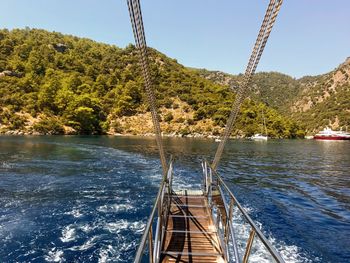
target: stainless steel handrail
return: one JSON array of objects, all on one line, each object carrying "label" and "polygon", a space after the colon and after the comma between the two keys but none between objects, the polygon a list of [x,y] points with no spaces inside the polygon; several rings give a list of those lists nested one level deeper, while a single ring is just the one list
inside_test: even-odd
[{"label": "stainless steel handrail", "polygon": [[[169,198],[171,191],[171,186],[173,174],[172,161],[170,161],[167,170],[166,175],[162,181],[156,198],[150,215],[148,220],[143,234],[135,256],[134,263],[138,263],[141,262],[145,248],[148,242],[149,252],[149,262],[158,262],[160,253],[161,245],[163,237],[161,229],[165,224],[167,218],[163,216],[168,214],[162,210],[169,209],[170,203],[169,201],[163,201],[167,193]],[[157,227],[155,235],[153,240],[153,231],[152,227],[156,213],[158,211],[157,222]]]},{"label": "stainless steel handrail", "polygon": [[[227,185],[217,171],[214,170],[210,164],[205,160],[203,165],[204,169],[209,168],[209,174],[216,177],[217,181],[217,186],[225,206],[226,214],[228,211],[227,218],[229,226],[228,230],[231,234],[233,240],[232,241],[236,248],[233,231],[232,222],[233,219],[232,214],[233,205],[236,205],[243,216],[248,223],[251,227],[251,231],[248,240],[246,249],[245,254],[243,258],[243,262],[247,262],[249,257],[250,251],[255,235],[259,238],[274,259],[278,262],[284,263],[285,262],[278,252],[276,250],[267,239],[261,231],[246,212],[237,199],[228,187]],[[229,196],[231,200],[230,202],[230,206],[228,207],[223,191],[221,186],[222,184],[223,188]],[[213,182],[214,181],[210,180],[209,184],[213,186]],[[206,170],[204,176],[206,176],[208,173]],[[235,251],[236,258],[237,257],[236,253],[239,254]]]},{"label": "stainless steel handrail", "polygon": [[[227,232],[229,232],[232,240],[233,246],[233,251],[235,259],[235,262],[239,262],[239,256],[235,234],[234,234],[232,218],[233,214],[233,202],[230,202],[230,206],[228,206],[225,199],[223,197],[222,199],[223,201],[226,214],[226,222],[225,226],[226,230],[225,229],[226,245],[226,250],[228,246],[229,236]],[[222,197],[223,195],[223,193],[221,188],[219,186],[219,190]],[[229,258],[228,253],[228,251],[226,251],[226,257]]]}]

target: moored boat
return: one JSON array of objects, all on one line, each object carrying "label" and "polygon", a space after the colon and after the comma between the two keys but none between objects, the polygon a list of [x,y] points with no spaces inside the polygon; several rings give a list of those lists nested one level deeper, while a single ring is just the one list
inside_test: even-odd
[{"label": "moored boat", "polygon": [[[268,139],[267,130],[265,120],[265,118],[262,110],[263,125],[262,128],[262,132],[261,134],[257,133],[250,137],[251,140],[260,141],[267,141]],[[265,133],[266,135],[263,134],[263,129],[265,129]]]},{"label": "moored boat", "polygon": [[252,140],[262,141],[266,141],[268,140],[268,136],[267,136],[260,134],[256,134],[251,137],[249,138]]},{"label": "moored boat", "polygon": [[342,131],[334,131],[330,128],[326,127],[323,131],[321,131],[314,136],[314,139],[319,140],[350,140],[350,133]]}]

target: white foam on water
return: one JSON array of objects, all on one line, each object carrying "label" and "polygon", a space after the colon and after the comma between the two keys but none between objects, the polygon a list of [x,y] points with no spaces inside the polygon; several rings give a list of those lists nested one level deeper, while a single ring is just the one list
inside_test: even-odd
[{"label": "white foam on water", "polygon": [[108,251],[106,250],[101,250],[99,253],[99,257],[98,262],[101,263],[106,263],[108,259]]},{"label": "white foam on water", "polygon": [[130,223],[130,229],[135,233],[143,233],[143,232],[145,228],[146,224],[141,221],[137,221],[137,222]]},{"label": "white foam on water", "polygon": [[117,193],[120,194],[126,194],[130,193],[130,189],[122,189],[124,190],[118,189]]},{"label": "white foam on water", "polygon": [[112,205],[107,205],[99,206],[97,209],[97,211],[105,213],[112,212],[124,212],[129,211],[134,209],[134,207],[132,205],[128,204],[114,204]]},{"label": "white foam on water", "polygon": [[145,227],[145,224],[140,221],[134,222],[130,222],[124,219],[121,219],[121,220],[111,223],[106,223],[104,227],[106,230],[112,233],[119,233],[123,230],[130,230],[134,233],[142,233]]},{"label": "white foam on water", "polygon": [[1,164],[0,167],[2,168],[6,168],[7,169],[13,167],[13,164],[8,162],[4,162],[6,161],[0,163]]},{"label": "white foam on water", "polygon": [[52,248],[48,253],[48,255],[45,255],[44,258],[47,262],[63,262],[65,261],[63,257],[64,253],[62,250],[56,250],[56,248]]},{"label": "white foam on water", "polygon": [[119,233],[119,232],[128,228],[129,224],[127,220],[122,219],[114,223],[107,223],[104,228],[108,231],[112,233]]},{"label": "white foam on water", "polygon": [[93,189],[87,190],[82,190],[79,192],[83,193],[87,193],[91,194],[92,192],[92,194],[99,193],[104,193],[105,191],[104,189],[94,188]]},{"label": "white foam on water", "polygon": [[134,239],[133,241],[129,242],[124,242],[120,248],[119,247],[119,251],[126,251],[131,250],[135,248],[135,252],[136,251],[137,243],[139,241]]},{"label": "white foam on water", "polygon": [[301,252],[300,248],[294,245],[287,245],[283,242],[279,242],[277,241],[273,238],[268,238],[271,243],[277,250],[285,261],[287,263],[307,263],[318,262],[320,258],[315,258],[312,260],[310,259],[305,255]]},{"label": "white foam on water", "polygon": [[[272,246],[275,247],[285,261],[287,263],[308,263],[313,261],[306,257],[297,246],[293,245],[288,245],[281,241],[278,241],[270,235],[266,235],[264,232],[265,236],[269,236],[268,239]],[[249,224],[245,222],[242,216],[237,207],[235,207],[234,213],[233,226],[235,233],[236,240],[238,247],[238,251],[241,258],[243,257],[251,228]],[[256,236],[254,240],[249,258],[249,262],[258,263],[265,263],[274,262],[274,261],[262,242]],[[245,211],[249,214],[254,210],[249,207],[244,207]],[[262,224],[255,221],[255,224],[262,230]],[[230,256],[233,258],[233,254],[231,250]]]},{"label": "white foam on water", "polygon": [[24,253],[24,256],[28,256],[32,254],[35,254],[37,251],[33,249],[31,250],[29,250]]},{"label": "white foam on water", "polygon": [[[201,183],[197,183],[192,181],[191,179],[187,180],[186,179],[179,176],[174,176],[172,185],[174,189],[202,189]],[[186,180],[183,180],[184,179]]]},{"label": "white foam on water", "polygon": [[[272,238],[268,238],[271,244],[279,253],[286,263],[309,263],[314,262],[309,259],[304,255],[302,253],[298,247],[294,245],[287,245],[283,242],[279,242]],[[272,257],[263,244],[259,239],[254,240],[251,254],[249,258],[249,262],[258,263],[265,263],[274,262]]]},{"label": "white foam on water", "polygon": [[70,248],[69,249],[69,250],[76,251],[83,251],[89,249],[95,245],[96,244],[96,240],[99,239],[95,236],[89,239],[82,245],[78,246],[74,246]]},{"label": "white foam on water", "polygon": [[75,218],[78,218],[82,216],[83,215],[78,209],[74,209],[71,211],[63,213],[67,215],[71,215]]},{"label": "white foam on water", "polygon": [[80,229],[85,233],[88,233],[95,229],[96,229],[97,226],[88,224],[83,224],[85,225],[80,225],[79,228]]},{"label": "white foam on water", "polygon": [[200,184],[194,184],[182,182],[173,182],[173,188],[176,189],[202,189]]},{"label": "white foam on water", "polygon": [[108,245],[107,248],[102,248],[99,253],[99,256],[98,263],[116,262],[118,262],[120,258],[120,253],[118,256],[117,254],[117,250],[116,250],[111,246],[113,245]]},{"label": "white foam on water", "polygon": [[76,236],[76,232],[75,228],[71,225],[67,226],[62,230],[62,237],[60,238],[62,242],[69,242],[75,240]]},{"label": "white foam on water", "polygon": [[17,206],[21,204],[21,201],[17,200],[10,200],[12,201],[8,201],[4,206],[6,208],[13,206]]}]

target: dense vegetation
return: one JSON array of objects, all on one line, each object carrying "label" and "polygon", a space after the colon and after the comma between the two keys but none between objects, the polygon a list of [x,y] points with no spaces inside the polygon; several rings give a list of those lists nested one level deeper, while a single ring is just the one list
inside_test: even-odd
[{"label": "dense vegetation", "polygon": [[[288,108],[286,102],[290,107],[293,100],[300,90],[300,86],[299,82],[295,79],[287,75],[276,72],[259,72],[254,75],[250,87],[251,91],[249,96],[254,100],[262,102],[267,105],[281,112],[288,112]],[[201,76],[214,82],[225,86],[229,86],[234,89],[239,86],[243,78],[243,74],[236,75],[232,75],[225,73],[217,71],[210,71],[203,69],[199,69],[198,72]]]},{"label": "dense vegetation", "polygon": [[[300,123],[306,128],[308,132],[312,133],[327,126],[331,126],[335,129],[350,127],[350,59],[348,59],[334,70],[326,74],[317,76],[307,76],[300,79],[295,79],[289,76],[275,72],[264,72],[258,73],[253,77],[250,96],[254,101],[259,101],[275,109],[284,116],[287,116]],[[238,86],[242,79],[242,75],[236,76],[216,71],[198,70],[199,74],[203,77],[213,81],[218,84],[234,87]]]},{"label": "dense vegetation", "polygon": [[[137,62],[137,54],[134,46],[130,45],[124,49],[82,38],[28,28],[23,30],[0,30],[0,131],[13,130],[34,131],[47,134],[75,133],[82,134],[100,134],[112,131],[129,132],[122,127],[115,127],[115,120],[143,113],[147,111],[143,89],[143,82]],[[234,95],[229,87],[217,84],[202,77],[197,71],[183,66],[153,49],[149,49],[151,71],[155,85],[157,100],[161,109],[169,109],[166,114],[160,110],[162,121],[170,124],[181,121],[190,128],[183,133],[197,132],[190,127],[209,119],[213,125],[219,128],[223,127],[228,116]],[[293,137],[302,136],[303,132],[297,124],[264,104],[248,99],[244,104],[234,134],[250,135],[261,130],[262,119],[261,111],[266,118],[269,135],[276,137]],[[171,111],[179,107],[179,101],[185,105],[182,110],[192,113],[188,119],[174,119]]]},{"label": "dense vegetation", "polygon": [[[305,77],[299,80],[302,88],[296,97],[294,101],[292,116],[295,119],[301,122],[305,123],[305,127],[312,132],[315,128],[329,126],[334,126],[339,129],[340,128],[345,129],[350,126],[350,61],[349,59],[333,71],[326,74],[314,77]],[[309,105],[308,110],[303,110],[304,105]]]}]

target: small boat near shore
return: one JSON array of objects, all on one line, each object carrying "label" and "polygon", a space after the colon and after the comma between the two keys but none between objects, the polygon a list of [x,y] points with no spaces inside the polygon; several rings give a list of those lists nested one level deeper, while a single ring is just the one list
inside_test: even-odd
[{"label": "small boat near shore", "polygon": [[267,136],[260,134],[255,134],[249,138],[252,140],[259,141],[266,141],[268,140],[268,136]]},{"label": "small boat near shore", "polygon": [[330,128],[326,127],[326,128],[318,133],[314,136],[314,139],[319,140],[350,140],[350,134],[349,132],[339,131],[334,131]]},{"label": "small boat near shore", "polygon": [[[258,141],[267,141],[268,139],[267,130],[265,120],[265,118],[262,110],[262,116],[263,120],[262,127],[262,133],[257,133],[250,137],[251,140]],[[266,135],[263,134],[263,130],[265,130],[265,133]]]}]

